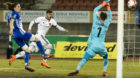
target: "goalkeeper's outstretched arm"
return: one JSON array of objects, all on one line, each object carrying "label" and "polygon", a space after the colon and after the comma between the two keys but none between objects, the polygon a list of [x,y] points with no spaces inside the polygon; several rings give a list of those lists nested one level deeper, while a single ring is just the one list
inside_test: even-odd
[{"label": "goalkeeper's outstretched arm", "polygon": [[94,21],[98,16],[98,14],[97,14],[99,10],[107,5],[107,2],[106,1],[102,1],[104,2],[98,6],[94,9],[93,16]]},{"label": "goalkeeper's outstretched arm", "polygon": [[107,20],[110,24],[112,20],[112,14],[111,9],[109,4],[107,7],[108,12],[108,16]]}]

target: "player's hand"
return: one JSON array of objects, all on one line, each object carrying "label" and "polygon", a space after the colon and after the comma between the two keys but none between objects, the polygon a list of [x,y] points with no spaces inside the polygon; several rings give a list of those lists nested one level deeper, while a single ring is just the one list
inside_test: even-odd
[{"label": "player's hand", "polygon": [[64,32],[69,32],[69,31],[65,29]]},{"label": "player's hand", "polygon": [[33,32],[29,29],[28,32],[31,33]]},{"label": "player's hand", "polygon": [[111,10],[110,5],[108,5],[107,8],[108,11]]},{"label": "player's hand", "polygon": [[111,1],[109,0],[103,0],[108,3]]},{"label": "player's hand", "polygon": [[13,36],[13,31],[11,29],[9,32],[10,37],[11,36]]}]

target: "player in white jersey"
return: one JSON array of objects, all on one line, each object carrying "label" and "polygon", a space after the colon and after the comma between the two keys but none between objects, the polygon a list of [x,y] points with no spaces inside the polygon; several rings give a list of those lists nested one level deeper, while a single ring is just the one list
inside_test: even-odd
[{"label": "player in white jersey", "polygon": [[[33,32],[31,30],[33,25],[36,23],[38,24],[38,29],[36,35],[39,39],[44,47],[44,49],[46,49],[45,53],[48,55],[51,53],[52,46],[49,41],[45,38],[45,36],[50,28],[52,27],[56,27],[57,29],[61,31],[67,32],[69,31],[65,29],[57,24],[57,23],[52,17],[53,15],[51,10],[47,10],[46,13],[46,17],[39,17],[31,21],[29,25],[28,32],[32,33],[30,32]],[[38,52],[39,50],[37,46],[33,41],[29,46],[29,48],[30,48],[32,52]],[[22,51],[19,53],[15,56],[14,55],[12,59],[11,57],[11,62],[12,62],[17,58],[22,57],[26,54],[24,53],[26,52]],[[45,60],[44,60],[45,62],[47,61]],[[49,57],[51,56],[46,56]]]}]

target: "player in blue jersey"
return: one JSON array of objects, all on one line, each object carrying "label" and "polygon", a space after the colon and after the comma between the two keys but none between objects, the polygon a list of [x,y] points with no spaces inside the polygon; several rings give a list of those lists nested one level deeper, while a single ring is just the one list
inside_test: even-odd
[{"label": "player in blue jersey", "polygon": [[[108,0],[104,0],[104,2],[100,5],[94,9],[93,17],[93,21],[92,30],[89,37],[88,42],[88,47],[85,53],[83,58],[78,65],[76,71],[69,73],[68,76],[72,76],[78,74],[79,72],[79,71],[88,60],[93,57],[97,54],[98,54],[103,57],[104,61],[104,67],[103,76],[106,76],[106,73],[108,65],[108,55],[105,45],[104,40],[105,42],[105,39],[106,33],[112,20],[112,16],[109,4],[109,1]],[[98,11],[103,7],[104,7],[107,6],[108,13],[108,17],[106,13],[102,12],[101,11],[100,15]]]},{"label": "player in blue jersey", "polygon": [[43,57],[42,65],[46,67],[46,65],[49,69],[50,67],[46,62],[47,57],[46,56],[45,51],[44,53],[44,49],[41,43],[38,38],[30,33],[26,32],[23,28],[22,22],[21,20],[20,13],[21,9],[20,4],[16,3],[12,3],[14,4],[7,4],[10,11],[11,9],[12,11],[10,19],[10,29],[9,33],[18,45],[26,52],[25,55],[25,69],[31,72],[34,72],[34,69],[29,66],[29,56],[31,52],[30,48],[27,46],[25,42],[28,41],[26,42],[31,41],[35,41]]}]

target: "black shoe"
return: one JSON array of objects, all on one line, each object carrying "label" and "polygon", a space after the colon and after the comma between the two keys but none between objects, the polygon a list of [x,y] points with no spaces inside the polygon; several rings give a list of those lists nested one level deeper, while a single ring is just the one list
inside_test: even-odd
[{"label": "black shoe", "polygon": [[36,71],[29,66],[25,66],[25,69],[29,71],[29,72],[33,72]]},{"label": "black shoe", "polygon": [[73,76],[78,74],[80,72],[76,70],[75,72],[72,72],[67,75],[69,76]]}]

